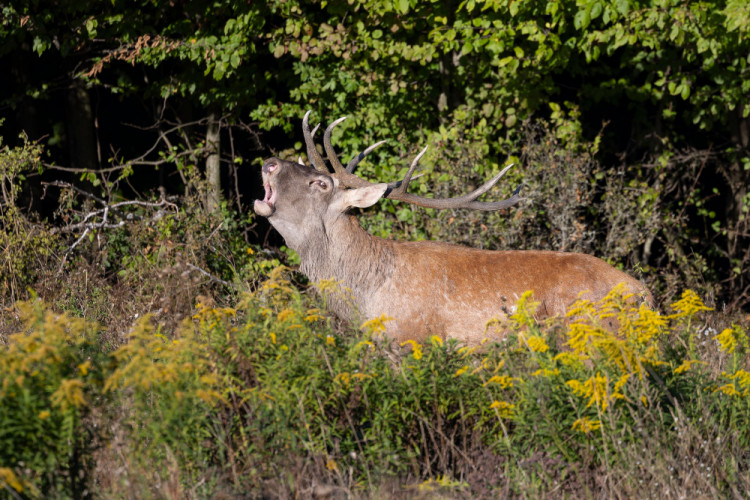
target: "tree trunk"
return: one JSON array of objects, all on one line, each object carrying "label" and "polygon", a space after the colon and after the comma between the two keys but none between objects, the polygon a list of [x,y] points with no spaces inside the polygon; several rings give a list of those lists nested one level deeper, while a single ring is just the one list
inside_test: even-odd
[{"label": "tree trunk", "polygon": [[208,153],[206,160],[207,196],[207,201],[206,205],[208,210],[213,213],[218,213],[221,195],[220,156],[221,149],[220,138],[220,119],[218,119],[216,113],[211,112],[208,117],[208,122],[206,136],[206,145]]},{"label": "tree trunk", "polygon": [[90,96],[81,81],[74,79],[66,97],[66,126],[71,166],[78,168],[95,169],[97,165],[96,141],[94,127],[94,121]]}]

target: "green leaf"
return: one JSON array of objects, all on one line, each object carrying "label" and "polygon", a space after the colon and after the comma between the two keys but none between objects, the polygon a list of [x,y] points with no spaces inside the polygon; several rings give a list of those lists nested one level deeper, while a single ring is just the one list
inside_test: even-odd
[{"label": "green leaf", "polygon": [[591,8],[590,13],[590,19],[596,19],[602,13],[603,7],[601,3],[599,2],[595,2]]},{"label": "green leaf", "polygon": [[686,100],[689,98],[691,92],[690,90],[690,86],[686,83],[681,84],[682,89],[680,93],[680,94],[683,99]]},{"label": "green leaf", "polygon": [[590,15],[588,10],[582,10],[577,12],[574,18],[574,27],[579,30],[584,30],[589,25],[590,21]]}]

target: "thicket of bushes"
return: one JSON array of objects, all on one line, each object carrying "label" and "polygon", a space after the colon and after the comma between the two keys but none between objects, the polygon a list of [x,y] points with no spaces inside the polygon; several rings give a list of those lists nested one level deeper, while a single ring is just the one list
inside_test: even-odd
[{"label": "thicket of bushes", "polygon": [[[323,494],[413,496],[425,491],[459,497],[576,495],[742,496],[750,485],[750,434],[745,419],[750,407],[750,373],[747,329],[711,313],[693,292],[687,291],[662,314],[626,304],[617,289],[596,305],[582,300],[571,308],[572,324],[535,322],[533,296],[524,296],[517,311],[504,325],[488,324],[488,335],[501,326],[513,331],[505,341],[469,349],[434,337],[427,343],[390,346],[381,339],[386,317],[367,322],[360,332],[333,328],[316,301],[290,283],[286,269],[277,267],[255,292],[243,294],[232,309],[203,300],[180,326],[165,328],[151,315],[133,321],[119,347],[109,348],[99,327],[89,321],[53,311],[39,299],[18,303],[13,310],[22,324],[18,333],[6,337],[0,356],[3,383],[0,392],[0,464],[0,481],[10,497],[230,497],[235,495],[296,497]],[[599,327],[600,322],[615,315],[622,326],[615,335]]]},{"label": "thicket of bushes", "polygon": [[[145,202],[103,202],[67,186],[57,216],[71,227],[87,221],[89,231],[65,232],[18,209],[19,183],[37,171],[41,148],[29,143],[0,153],[3,178],[0,254],[3,260],[0,365],[0,479],[5,497],[204,497],[275,494],[306,497],[319,495],[410,496],[440,492],[448,496],[636,494],[738,496],[750,486],[750,438],[744,419],[750,402],[747,317],[711,312],[693,292],[685,291],[678,263],[671,278],[644,273],[663,297],[678,296],[659,313],[627,306],[615,292],[600,304],[578,303],[570,312],[577,318],[571,325],[533,321],[533,297],[526,298],[508,324],[488,324],[488,333],[507,327],[513,332],[506,341],[470,350],[433,337],[426,345],[388,346],[381,337],[384,318],[362,325],[341,325],[324,313],[321,300],[308,294],[304,278],[279,266],[294,257],[267,252],[247,243],[242,231],[251,223],[225,206],[217,213],[205,211],[205,188],[197,174],[182,197],[161,195]],[[554,133],[539,124],[528,131],[527,164],[553,168],[559,176],[539,175],[527,187],[533,201],[515,211],[458,218],[447,212],[431,220],[402,212],[392,232],[409,237],[436,235],[481,247],[501,233],[508,247],[551,247],[600,253],[625,260],[629,246],[597,247],[603,234],[615,242],[624,234],[634,238],[652,221],[647,188],[613,199],[622,189],[618,180],[600,176],[590,145],[561,149]],[[461,157],[451,147],[455,168],[442,188],[446,193],[476,181],[464,174],[477,155],[469,144]],[[643,208],[639,215],[601,226],[588,224],[593,199],[615,220],[622,202]],[[622,327],[616,336],[598,328],[599,320],[616,314]],[[381,219],[362,217],[373,232],[388,232]],[[32,288],[41,298],[16,301]],[[502,189],[515,187],[513,174]]]},{"label": "thicket of bushes", "polygon": [[[572,0],[460,2],[369,1],[170,2],[153,0],[102,7],[90,2],[8,3],[0,17],[0,63],[12,71],[0,84],[0,392],[0,498],[312,496],[645,496],[743,496],[750,488],[748,325],[750,194],[747,2]],[[301,151],[299,119],[307,108],[323,124],[349,114],[332,138],[344,159],[380,139],[391,139],[358,168],[365,177],[389,182],[402,176],[416,151],[429,144],[414,191],[446,197],[469,191],[509,162],[518,163],[489,197],[505,198],[521,183],[528,201],[502,213],[437,212],[384,201],[361,218],[368,230],[383,237],[440,239],[486,248],[571,250],[595,254],[645,280],[660,301],[660,312],[629,308],[615,292],[600,304],[576,303],[571,324],[534,322],[531,296],[506,325],[491,323],[487,333],[507,327],[512,333],[505,342],[468,349],[434,338],[424,345],[389,346],[381,338],[383,319],[347,326],[328,316],[302,276],[282,268],[296,260],[247,209],[253,191],[260,191],[258,160],[271,154],[296,158]],[[615,336],[599,328],[598,321],[616,315],[622,328]]]},{"label": "thicket of bushes", "polygon": [[[299,120],[307,109],[324,125],[343,115],[350,117],[333,132],[333,143],[346,160],[378,140],[391,139],[358,168],[361,175],[382,181],[398,180],[417,151],[429,144],[414,191],[454,196],[482,182],[510,161],[518,164],[503,186],[486,197],[504,197],[520,183],[531,201],[505,214],[481,214],[459,211],[438,214],[384,201],[368,218],[368,225],[379,234],[447,239],[486,247],[571,249],[592,252],[628,269],[643,268],[652,288],[669,303],[679,297],[683,286],[694,289],[721,308],[745,311],[750,303],[750,133],[749,7],[745,0],[542,0],[512,1],[270,0],[266,2],[148,0],[102,7],[86,2],[7,4],[0,19],[0,64],[13,72],[0,83],[0,134],[11,147],[22,146],[21,133],[44,145],[43,172],[25,179],[19,205],[50,221],[69,237],[64,252],[79,238],[95,237],[99,246],[110,247],[100,233],[123,221],[173,210],[170,196],[204,197],[203,206],[217,217],[245,225],[252,197],[262,191],[257,168],[262,158],[274,155],[296,159],[303,149]],[[242,239],[268,248],[282,245],[260,225]],[[226,236],[231,224],[224,223],[218,231]]]}]

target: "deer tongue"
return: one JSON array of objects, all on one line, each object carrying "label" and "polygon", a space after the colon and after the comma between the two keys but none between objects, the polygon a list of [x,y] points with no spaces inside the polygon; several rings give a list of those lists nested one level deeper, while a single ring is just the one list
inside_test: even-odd
[{"label": "deer tongue", "polygon": [[263,200],[255,200],[254,205],[254,211],[259,215],[266,217],[272,215],[275,209],[275,202],[276,194],[268,182],[263,185],[265,190],[265,195]]}]

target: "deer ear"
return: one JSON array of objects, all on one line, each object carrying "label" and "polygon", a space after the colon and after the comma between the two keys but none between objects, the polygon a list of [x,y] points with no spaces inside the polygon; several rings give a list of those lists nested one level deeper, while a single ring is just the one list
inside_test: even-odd
[{"label": "deer ear", "polygon": [[379,183],[363,187],[343,190],[338,192],[339,195],[336,200],[332,203],[332,207],[338,210],[343,211],[351,207],[365,208],[374,205],[385,193],[389,186],[384,183]]}]

